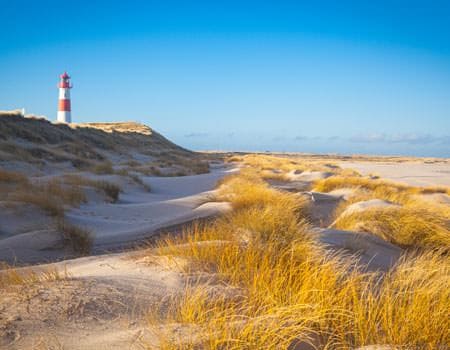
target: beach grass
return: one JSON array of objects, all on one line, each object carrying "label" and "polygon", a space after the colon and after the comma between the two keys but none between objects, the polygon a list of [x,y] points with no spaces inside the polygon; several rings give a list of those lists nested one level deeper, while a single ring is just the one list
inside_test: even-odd
[{"label": "beach grass", "polygon": [[24,286],[35,283],[53,281],[63,280],[68,278],[69,276],[67,272],[62,273],[55,268],[38,269],[40,271],[34,271],[31,269],[21,268],[9,265],[5,263],[0,262],[0,290],[8,288],[12,286]]},{"label": "beach grass", "polygon": [[72,224],[63,219],[59,219],[57,223],[57,229],[63,236],[64,241],[65,245],[69,246],[73,251],[82,255],[88,255],[91,251],[93,240],[91,231],[85,228],[80,227]]},{"label": "beach grass", "polygon": [[221,182],[221,195],[231,201],[234,209],[232,213],[210,224],[194,226],[179,237],[166,239],[158,244],[158,254],[188,258],[189,262],[185,272],[191,274],[200,272],[212,274],[232,292],[212,295],[204,284],[188,285],[181,297],[172,301],[167,312],[154,321],[180,324],[184,330],[182,338],[173,333],[162,332],[158,334],[162,349],[289,349],[308,345],[318,349],[353,349],[360,346],[375,344],[390,344],[401,348],[442,349],[450,343],[448,311],[450,307],[450,260],[444,250],[409,251],[394,268],[387,273],[365,272],[356,267],[355,258],[341,253],[330,253],[315,240],[308,223],[307,206],[300,197],[268,187],[266,183],[254,173],[245,172]]}]

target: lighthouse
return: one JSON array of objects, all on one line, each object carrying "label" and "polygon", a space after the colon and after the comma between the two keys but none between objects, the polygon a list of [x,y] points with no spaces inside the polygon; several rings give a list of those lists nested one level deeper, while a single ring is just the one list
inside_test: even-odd
[{"label": "lighthouse", "polygon": [[70,76],[65,72],[60,75],[60,81],[58,86],[59,88],[59,101],[58,106],[57,121],[63,123],[71,123],[71,110],[70,93],[70,89],[73,87],[70,83]]}]

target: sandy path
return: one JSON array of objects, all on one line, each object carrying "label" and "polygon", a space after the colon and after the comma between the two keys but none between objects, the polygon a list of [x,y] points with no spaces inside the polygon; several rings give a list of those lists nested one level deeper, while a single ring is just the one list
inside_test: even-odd
[{"label": "sandy path", "polygon": [[388,162],[384,163],[378,162],[340,162],[339,165],[344,168],[350,168],[358,171],[364,175],[375,174],[388,179],[414,186],[450,186],[450,162],[435,163],[429,164],[421,162],[408,162],[398,163]]}]

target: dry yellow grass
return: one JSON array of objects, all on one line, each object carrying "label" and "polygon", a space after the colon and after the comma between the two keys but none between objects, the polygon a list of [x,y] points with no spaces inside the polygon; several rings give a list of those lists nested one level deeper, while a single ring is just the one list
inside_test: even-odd
[{"label": "dry yellow grass", "polygon": [[70,247],[73,251],[82,255],[86,255],[90,253],[92,246],[93,240],[91,231],[84,228],[73,225],[62,219],[57,221],[57,227],[58,231],[62,234],[64,239],[64,243]]},{"label": "dry yellow grass", "polygon": [[143,187],[147,192],[151,192],[151,187],[149,184],[145,183],[144,182],[140,176],[136,174],[128,174],[127,176],[131,179],[137,184]]},{"label": "dry yellow grass", "polygon": [[127,122],[121,122],[99,123],[79,123],[71,125],[76,128],[88,128],[97,129],[103,131],[107,133],[133,133],[145,135],[151,135],[153,130],[149,127],[135,122],[125,121]]},{"label": "dry yellow grass", "polygon": [[3,200],[15,201],[25,203],[32,204],[42,209],[52,216],[62,216],[64,212],[64,205],[77,206],[86,201],[86,197],[83,190],[76,184],[71,184],[65,183],[59,179],[53,179],[46,181],[36,181],[32,182],[23,174],[15,172],[0,170],[0,192],[3,196]]},{"label": "dry yellow grass", "polygon": [[306,170],[315,171],[328,170],[333,167],[325,166],[326,162],[318,160],[311,160],[297,159],[294,157],[284,157],[268,155],[248,154],[240,157],[234,156],[228,159],[229,162],[238,162],[251,167],[254,169],[263,170],[271,170],[276,169],[287,172],[293,170]]},{"label": "dry yellow grass", "polygon": [[209,173],[209,164],[205,156],[196,155],[196,158],[187,158],[174,154],[159,154],[160,158],[158,160],[145,163],[134,162],[130,162],[126,164],[128,166],[127,171],[139,172],[147,176],[162,176],[166,177],[181,176]]},{"label": "dry yellow grass", "polygon": [[[225,297],[212,297],[202,288],[188,289],[181,299],[172,305],[170,322],[177,322],[191,329],[192,336],[171,340],[163,333],[163,349],[287,349],[301,342],[310,344],[319,349],[353,349],[359,346],[374,344],[390,344],[409,349],[446,349],[450,340],[448,331],[450,324],[448,314],[450,265],[436,253],[429,253],[425,255],[407,258],[394,272],[390,273],[381,281],[374,275],[343,272],[343,265],[333,258],[304,260],[292,254],[286,259],[280,259],[278,264],[258,268],[249,264],[253,284],[242,286],[238,295],[233,299]],[[250,260],[254,264],[260,260]]]},{"label": "dry yellow grass", "polygon": [[47,182],[32,184],[28,182],[14,189],[7,197],[8,200],[35,205],[44,211],[49,215],[55,217],[56,228],[60,231],[63,236],[65,243],[71,247],[74,251],[83,255],[89,253],[92,244],[92,240],[90,232],[86,230],[68,223],[64,221],[64,205],[76,206],[87,200],[86,199],[83,189],[77,185],[68,185],[62,182],[58,179],[54,179]]},{"label": "dry yellow grass", "polygon": [[[421,199],[420,195],[436,193],[450,193],[450,189],[443,187],[415,187],[384,180],[365,177],[347,176],[334,176],[329,178],[316,181],[314,185],[314,191],[327,192],[341,188],[354,188],[355,192],[336,209],[334,226],[339,229],[369,232],[378,235],[384,239],[404,247],[410,248],[414,247],[423,248],[437,248],[450,249],[450,208],[443,204],[428,202]],[[345,213],[345,209],[353,203],[370,200],[371,199],[380,199],[401,205],[399,207],[377,208],[369,208],[359,212]]]},{"label": "dry yellow grass", "polygon": [[31,182],[26,176],[20,173],[0,169],[0,192],[5,200],[20,202],[34,205],[42,209],[51,216],[62,217],[64,213],[64,206],[76,207],[87,200],[83,187],[86,186],[95,188],[104,193],[111,202],[117,202],[121,189],[118,185],[107,181],[99,180],[100,181],[92,180],[76,175],[66,175],[60,178],[54,178],[49,180],[35,181]]},{"label": "dry yellow grass", "polygon": [[99,163],[94,166],[92,170],[95,174],[113,174],[114,172],[114,170],[111,162],[107,161],[101,163]]},{"label": "dry yellow grass", "polygon": [[26,268],[19,269],[13,266],[0,262],[0,290],[16,285],[27,285],[33,283],[61,280],[68,278],[69,276],[67,272],[62,273],[55,269],[47,269],[36,272],[30,269],[24,269]]},{"label": "dry yellow grass", "polygon": [[371,193],[371,198],[377,198],[386,200],[397,203],[404,204],[410,200],[412,195],[438,193],[445,193],[450,194],[450,189],[445,187],[427,187],[423,188],[410,186],[397,183],[390,181],[378,179],[373,179],[369,177],[355,176],[346,176],[339,175],[315,181],[313,189],[314,191],[323,192],[329,192],[336,189],[343,188],[354,188],[367,191]]},{"label": "dry yellow grass", "polygon": [[[90,169],[101,161],[107,161],[103,153],[107,151],[121,156],[135,152],[151,156],[156,161],[170,158],[175,164],[180,160],[197,162],[199,155],[189,151],[174,144],[147,126],[132,122],[71,124],[70,126],[51,123],[45,120],[25,118],[12,112],[0,114],[0,158],[8,160],[21,160],[25,162],[41,164],[46,161],[50,164],[70,161],[77,168]],[[102,172],[111,170],[107,165],[97,170]],[[21,146],[26,143],[26,147]]]},{"label": "dry yellow grass", "polygon": [[64,205],[77,206],[86,201],[86,197],[83,190],[79,186],[67,185],[63,183],[58,179],[53,179],[49,181],[43,181],[31,184],[29,183],[17,187],[8,194],[8,199],[37,206],[52,216],[61,217],[64,213]]},{"label": "dry yellow grass", "polygon": [[232,176],[224,183],[219,188],[218,197],[222,200],[231,202],[234,209],[245,208],[253,206],[264,206],[270,204],[280,203],[280,200],[284,202],[289,202],[288,206],[297,205],[304,203],[298,196],[286,193],[281,197],[279,192],[272,188],[259,177],[257,173],[250,169],[243,169],[238,176]]},{"label": "dry yellow grass", "polygon": [[281,156],[254,154],[248,154],[241,156],[233,156],[226,159],[227,162],[237,162],[254,170],[258,171],[260,177],[264,179],[271,179],[285,181],[289,180],[288,173],[292,171],[297,171],[301,172],[308,171],[330,172],[335,174],[348,175],[358,175],[356,171],[349,169],[343,169],[326,159],[318,159],[308,158],[290,155],[291,156]]},{"label": "dry yellow grass", "polygon": [[71,206],[78,206],[82,203],[86,202],[87,199],[84,192],[80,187],[64,183],[58,179],[52,179],[46,182],[39,182],[33,185],[33,192],[37,192],[43,196],[47,196],[59,199],[62,203]]},{"label": "dry yellow grass", "polygon": [[120,189],[118,186],[104,181],[93,181],[74,175],[61,178],[56,178],[46,181],[30,182],[24,175],[17,173],[4,171],[0,171],[0,193],[4,192],[3,200],[31,204],[41,209],[51,216],[55,217],[55,223],[56,229],[60,231],[66,244],[70,246],[74,252],[84,255],[90,252],[92,241],[90,232],[82,228],[70,224],[64,221],[64,216],[65,206],[77,206],[86,201],[86,197],[82,186],[91,186],[103,191],[114,201],[117,199]]},{"label": "dry yellow grass", "polygon": [[359,346],[374,344],[390,344],[404,348],[425,349],[445,349],[450,343],[450,316],[450,260],[442,250],[407,255],[398,266],[382,278],[378,273],[363,273],[353,267],[352,257],[328,254],[310,235],[303,204],[296,203],[293,195],[272,190],[252,173],[232,178],[222,186],[223,195],[231,200],[235,209],[233,213],[209,225],[196,225],[181,237],[168,239],[161,243],[158,250],[160,254],[186,257],[191,261],[187,271],[191,273],[200,270],[215,274],[232,293],[212,294],[201,285],[188,287],[182,298],[171,302],[164,320],[169,323],[177,322],[186,329],[177,338],[177,333],[159,332],[161,349],[288,349],[301,342],[311,344],[319,349],[352,349]]},{"label": "dry yellow grass", "polygon": [[103,192],[113,202],[117,201],[121,191],[121,187],[111,182],[106,181],[102,180],[93,180],[77,175],[71,175],[65,175],[62,180],[66,184],[71,185],[77,187],[86,186],[95,188]]},{"label": "dry yellow grass", "polygon": [[361,212],[356,212],[348,214],[340,215],[335,222],[334,227],[341,229],[355,231],[363,231],[375,234],[392,243],[408,248],[414,247],[419,248],[433,248],[450,250],[450,221],[449,216],[442,215],[439,211],[432,210],[432,206],[409,205],[403,207],[373,208],[367,209]]},{"label": "dry yellow grass", "polygon": [[365,343],[392,344],[399,345],[403,348],[424,349],[443,349],[448,348],[450,341],[450,319],[449,315],[450,289],[450,259],[440,251],[430,252],[419,254],[415,253],[405,257],[396,269],[392,271],[382,280],[380,284],[372,287],[371,292],[359,299],[361,314],[357,319],[356,327],[362,330],[361,334]]},{"label": "dry yellow grass", "polygon": [[11,183],[18,184],[16,183],[23,184],[27,184],[28,180],[26,176],[18,172],[9,171],[1,169],[0,170],[0,184],[7,184]]}]

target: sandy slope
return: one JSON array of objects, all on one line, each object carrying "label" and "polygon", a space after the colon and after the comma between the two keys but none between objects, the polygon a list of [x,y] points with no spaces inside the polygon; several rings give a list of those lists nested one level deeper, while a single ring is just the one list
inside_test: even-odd
[{"label": "sandy slope", "polygon": [[[89,229],[92,233],[94,241],[93,246],[93,252],[97,254],[103,252],[134,245],[141,239],[149,238],[156,232],[172,226],[198,219],[217,215],[230,209],[229,203],[214,202],[214,194],[212,190],[219,179],[236,170],[228,168],[216,168],[210,173],[201,175],[178,177],[143,177],[143,181],[151,187],[151,192],[143,191],[142,187],[128,184],[123,184],[123,190],[117,203],[108,203],[101,201],[91,201],[67,212],[66,216],[69,221],[79,226]],[[25,230],[20,226],[18,234],[6,237],[0,240],[0,259],[11,262],[30,263],[43,262],[72,256],[62,248],[61,238],[57,233],[43,225],[39,225]],[[38,223],[34,216],[30,216],[33,222]]]},{"label": "sandy slope", "polygon": [[126,188],[118,203],[95,203],[84,205],[77,209],[72,210],[66,215],[71,222],[91,230],[95,234],[94,250],[111,249],[149,236],[156,231],[171,226],[197,219],[216,215],[229,210],[229,203],[214,202],[214,194],[212,190],[219,179],[236,170],[222,167],[207,174],[179,177],[142,177],[143,181],[151,187],[151,192],[144,192],[140,190]]},{"label": "sandy slope", "polygon": [[442,185],[446,186],[450,186],[450,162],[444,161],[440,163],[406,162],[399,163],[395,162],[367,162],[340,162],[339,165],[344,168],[349,168],[359,171],[362,175],[375,174],[384,178],[414,186],[438,186]]},{"label": "sandy slope", "polygon": [[367,233],[338,230],[331,228],[325,229],[316,229],[315,231],[319,240],[331,250],[342,251],[350,255],[355,255],[357,261],[356,265],[363,266],[363,270],[374,271],[387,271],[393,267],[401,257],[404,250],[374,235]]},{"label": "sandy slope", "polygon": [[123,253],[77,259],[35,267],[36,271],[51,268],[67,274],[69,278],[65,280],[34,284],[25,289],[21,288],[20,293],[13,287],[3,293],[3,301],[0,305],[0,349],[141,349],[143,343],[152,344],[156,341],[154,335],[150,333],[145,317],[153,309],[160,306],[169,295],[183,291],[186,280],[173,264],[169,264],[167,259],[147,259]]}]

